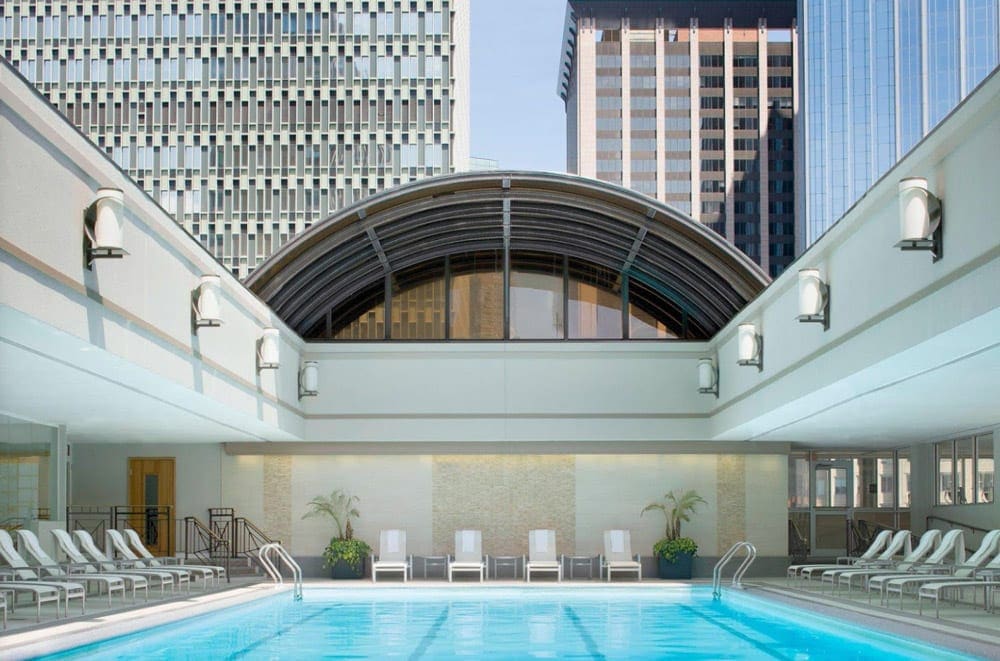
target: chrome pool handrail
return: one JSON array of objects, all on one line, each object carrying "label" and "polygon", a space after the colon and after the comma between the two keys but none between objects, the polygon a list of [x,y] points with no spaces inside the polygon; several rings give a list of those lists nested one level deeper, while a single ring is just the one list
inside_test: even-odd
[{"label": "chrome pool handrail", "polygon": [[268,555],[273,552],[292,571],[293,585],[293,597],[297,601],[302,599],[302,574],[301,567],[281,544],[276,542],[263,545],[258,551],[258,558],[261,564],[272,580],[279,585],[283,584],[283,578],[279,569],[276,564]]},{"label": "chrome pool handrail", "polygon": [[717,598],[721,596],[721,574],[722,570],[725,566],[739,550],[746,549],[746,556],[735,572],[732,579],[732,587],[742,589],[742,579],[744,575],[756,558],[757,551],[754,545],[747,541],[741,541],[736,543],[722,556],[713,569],[713,597]]}]

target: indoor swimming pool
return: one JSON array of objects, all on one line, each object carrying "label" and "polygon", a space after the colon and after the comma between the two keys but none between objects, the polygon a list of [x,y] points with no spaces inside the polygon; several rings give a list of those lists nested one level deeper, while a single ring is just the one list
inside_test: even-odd
[{"label": "indoor swimming pool", "polygon": [[966,659],[971,657],[790,608],[764,598],[729,590],[717,601],[708,587],[649,589],[623,587],[563,588],[464,588],[306,589],[304,600],[297,602],[284,592],[245,605],[72,650],[45,659],[311,659],[315,658],[502,659],[526,658],[647,659],[681,656],[692,659],[881,659]]}]

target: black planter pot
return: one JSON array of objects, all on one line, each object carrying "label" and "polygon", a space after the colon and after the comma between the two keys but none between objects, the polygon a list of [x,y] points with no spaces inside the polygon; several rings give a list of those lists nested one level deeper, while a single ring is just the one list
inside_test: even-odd
[{"label": "black planter pot", "polygon": [[365,569],[365,561],[361,562],[356,570],[343,560],[338,560],[331,568],[331,579],[359,579],[364,577]]},{"label": "black planter pot", "polygon": [[660,579],[690,579],[692,576],[693,554],[689,553],[676,553],[673,561],[668,561],[661,557],[657,556],[658,564],[658,574]]}]

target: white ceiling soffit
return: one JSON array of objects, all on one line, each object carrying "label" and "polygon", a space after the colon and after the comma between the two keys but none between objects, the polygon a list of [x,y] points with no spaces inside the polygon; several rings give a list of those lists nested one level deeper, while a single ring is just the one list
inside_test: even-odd
[{"label": "white ceiling soffit", "polygon": [[217,442],[248,442],[268,440],[301,440],[270,424],[246,415],[207,396],[169,381],[72,335],[67,334],[8,307],[0,306],[0,411],[27,421],[53,426],[66,424],[71,442],[186,443]]},{"label": "white ceiling soffit", "polygon": [[787,441],[800,446],[821,447],[888,447],[951,437],[1000,425],[1000,321],[1000,309],[989,313],[827,386],[811,392],[803,389],[803,395],[738,427],[726,431],[717,438],[762,441]]}]

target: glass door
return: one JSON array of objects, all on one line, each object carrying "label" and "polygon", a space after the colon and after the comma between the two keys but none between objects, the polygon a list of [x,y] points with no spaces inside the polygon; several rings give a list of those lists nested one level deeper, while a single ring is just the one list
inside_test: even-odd
[{"label": "glass door", "polygon": [[812,555],[833,556],[846,554],[847,536],[846,522],[852,513],[853,475],[852,461],[835,460],[833,461],[817,461],[813,463],[812,480],[813,505],[812,512],[811,538]]}]

